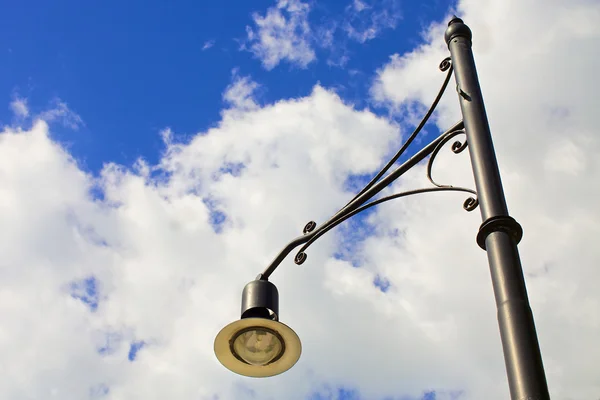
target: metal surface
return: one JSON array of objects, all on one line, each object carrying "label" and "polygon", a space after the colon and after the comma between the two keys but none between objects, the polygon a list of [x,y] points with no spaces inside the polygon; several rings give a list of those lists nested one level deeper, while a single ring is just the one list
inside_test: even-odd
[{"label": "metal surface", "polygon": [[457,90],[463,118],[483,223],[478,240],[485,243],[498,312],[498,319],[511,397],[514,400],[541,400],[550,399],[533,317],[528,298],[517,248],[517,239],[520,228],[516,221],[509,223],[508,212],[501,181],[471,47],[472,32],[460,19],[455,17],[449,23],[445,35],[455,71]]},{"label": "metal surface", "polygon": [[530,308],[518,251],[513,239],[505,232],[498,231],[490,234],[486,240],[486,246],[498,312],[498,319],[511,397],[514,400],[544,400],[550,398],[545,375],[532,313]]},{"label": "metal surface", "polygon": [[278,290],[274,284],[266,280],[255,280],[250,282],[244,287],[242,295],[241,318],[262,318],[271,319],[277,321],[279,317],[279,311]]}]

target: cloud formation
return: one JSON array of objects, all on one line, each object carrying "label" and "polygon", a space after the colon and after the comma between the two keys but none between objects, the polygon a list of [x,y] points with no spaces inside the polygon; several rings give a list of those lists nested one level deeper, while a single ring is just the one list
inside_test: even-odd
[{"label": "cloud formation", "polygon": [[258,13],[253,14],[254,27],[247,26],[247,49],[260,59],[264,67],[269,70],[274,68],[283,60],[301,68],[305,68],[310,63],[315,60],[315,54],[311,42],[311,30],[309,25],[308,16],[310,9],[310,5],[299,0],[278,0],[276,5],[267,9],[265,16]]},{"label": "cloud formation", "polygon": [[350,5],[346,7],[345,13],[346,13],[342,28],[349,38],[362,44],[377,37],[384,29],[394,29],[401,17],[398,4],[396,0],[367,2],[360,0],[354,0]]},{"label": "cloud formation", "polygon": [[[309,96],[262,105],[253,96],[258,83],[236,74],[223,96],[227,105],[217,125],[182,142],[173,131],[163,131],[164,152],[155,166],[141,159],[131,168],[109,163],[98,177],[85,173],[66,150],[51,139],[49,124],[39,118],[30,126],[3,128],[0,137],[0,353],[4,375],[0,383],[0,397],[15,400],[35,398],[86,399],[299,399],[346,395],[361,399],[506,399],[508,394],[486,256],[474,243],[480,215],[463,211],[461,194],[433,194],[387,203],[365,218],[369,233],[353,243],[353,258],[360,260],[360,269],[338,254],[339,231],[333,231],[308,250],[308,261],[300,267],[287,259],[271,278],[281,292],[281,319],[299,333],[305,351],[297,365],[285,374],[262,381],[232,375],[217,362],[211,348],[218,329],[238,317],[241,290],[310,219],[321,223],[352,197],[347,182],[375,171],[399,144],[402,131],[393,121],[350,106],[332,91],[317,85]],[[600,394],[597,378],[600,297],[597,290],[599,253],[597,247],[600,168],[596,118],[598,82],[594,70],[599,55],[589,50],[600,46],[599,5],[588,3],[490,1],[461,1],[457,11],[473,29],[475,55],[511,213],[526,229],[520,248],[553,399],[590,399]],[[399,119],[430,101],[443,77],[436,67],[447,54],[443,40],[444,23],[435,23],[426,30],[421,45],[409,53],[396,55],[379,71],[372,92],[375,100],[390,107]],[[439,182],[473,186],[467,153],[441,152],[434,172]],[[434,121],[442,130],[460,118],[454,91],[449,90]],[[427,185],[422,165],[394,185],[389,192]]]},{"label": "cloud formation", "polygon": [[[344,68],[349,59],[345,45],[349,40],[364,43],[377,37],[386,29],[394,29],[401,16],[397,0],[388,0],[381,2],[371,2],[356,0],[349,3],[342,14],[333,16],[328,13],[310,21],[311,3],[298,0],[278,0],[275,6],[268,8],[265,14],[253,13],[254,27],[246,26],[247,38],[241,49],[250,51],[261,61],[265,69],[271,70],[284,61],[300,68],[305,68],[317,59],[316,49],[325,49],[328,53],[327,65]],[[319,12],[328,11],[323,6]]]},{"label": "cloud formation", "polygon": [[27,103],[27,99],[17,97],[10,103],[9,107],[16,117],[23,118],[27,117],[29,115],[29,111]]},{"label": "cloud formation", "polygon": [[79,129],[84,123],[81,117],[77,113],[70,109],[66,103],[60,99],[57,98],[52,101],[51,107],[37,115],[36,118],[50,123],[54,122],[59,123],[68,128],[75,130]]},{"label": "cloud formation", "polygon": [[229,110],[248,111],[258,107],[254,97],[254,93],[259,86],[259,85],[248,76],[240,76],[238,70],[234,69],[232,73],[233,80],[232,83],[228,86],[223,94],[223,100],[230,106]]},{"label": "cloud formation", "polygon": [[213,47],[215,43],[215,40],[209,40],[205,42],[204,43],[202,47],[202,51],[205,51]]}]

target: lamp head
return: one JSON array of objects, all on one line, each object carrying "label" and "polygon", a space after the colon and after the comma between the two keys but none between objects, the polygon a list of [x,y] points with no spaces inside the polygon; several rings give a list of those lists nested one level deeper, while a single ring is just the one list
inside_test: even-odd
[{"label": "lamp head", "polygon": [[246,285],[242,294],[242,306],[241,319],[228,325],[221,330],[215,339],[214,350],[219,361],[228,369],[241,375],[252,377],[267,377],[277,375],[291,368],[299,359],[301,352],[301,343],[295,332],[284,324],[278,321],[278,291],[274,284],[266,280],[255,280]]}]

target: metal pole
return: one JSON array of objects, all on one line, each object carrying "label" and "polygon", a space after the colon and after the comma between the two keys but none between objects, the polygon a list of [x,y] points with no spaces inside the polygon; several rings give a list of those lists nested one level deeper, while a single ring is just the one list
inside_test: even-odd
[{"label": "metal pole", "polygon": [[449,23],[445,35],[454,68],[459,98],[483,222],[477,236],[477,242],[487,253],[498,313],[498,319],[511,397],[514,400],[543,400],[550,399],[532,312],[530,307],[517,247],[522,235],[521,226],[509,216],[501,181],[472,51],[471,32],[461,19],[454,17]]}]

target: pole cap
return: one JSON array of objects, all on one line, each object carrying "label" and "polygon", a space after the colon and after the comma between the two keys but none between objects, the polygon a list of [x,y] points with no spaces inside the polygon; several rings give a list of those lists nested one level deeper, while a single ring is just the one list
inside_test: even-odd
[{"label": "pole cap", "polygon": [[457,16],[453,16],[453,18],[449,21],[448,26],[445,32],[445,40],[448,45],[452,39],[458,36],[465,37],[471,40],[472,38],[472,33],[469,27],[464,23],[462,19],[458,18]]}]

